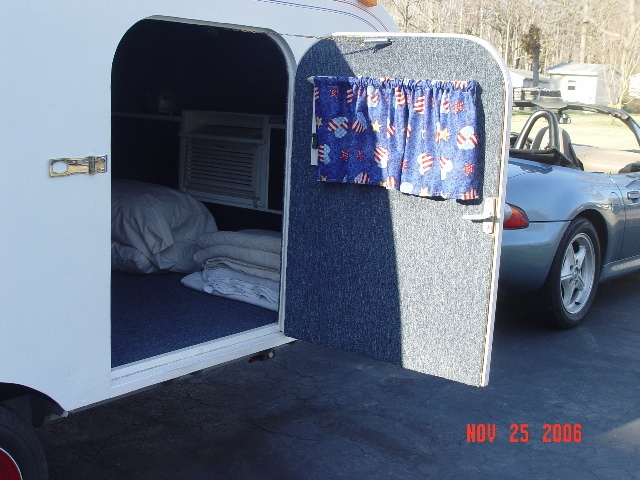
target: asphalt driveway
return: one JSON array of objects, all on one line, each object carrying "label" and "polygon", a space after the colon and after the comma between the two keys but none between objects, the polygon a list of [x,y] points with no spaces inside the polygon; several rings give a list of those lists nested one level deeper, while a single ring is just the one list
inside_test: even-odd
[{"label": "asphalt driveway", "polygon": [[252,363],[237,363],[177,381],[73,415],[39,431],[50,460],[51,479],[139,479],[417,479],[640,479],[640,284],[640,274],[636,274],[601,286],[592,311],[581,327],[566,331],[549,330],[523,319],[518,302],[501,300],[496,322],[490,383],[487,388],[476,388],[407,371],[391,365],[299,342],[279,350],[274,361]]}]

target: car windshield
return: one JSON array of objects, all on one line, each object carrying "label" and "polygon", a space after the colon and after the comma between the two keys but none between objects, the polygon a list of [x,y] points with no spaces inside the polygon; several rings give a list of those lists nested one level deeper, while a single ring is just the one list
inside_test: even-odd
[{"label": "car windshield", "polygon": [[[569,116],[571,123],[560,124],[560,127],[568,132],[572,143],[576,146],[587,146],[604,149],[625,150],[633,150],[638,151],[640,147],[632,131],[622,121],[607,114],[579,111],[564,111],[565,115]],[[511,131],[517,133],[521,131],[524,124],[533,111],[529,108],[514,108],[511,123]],[[545,127],[547,123],[543,121],[536,125],[535,129]],[[640,116],[634,116],[635,121],[640,124]]]}]

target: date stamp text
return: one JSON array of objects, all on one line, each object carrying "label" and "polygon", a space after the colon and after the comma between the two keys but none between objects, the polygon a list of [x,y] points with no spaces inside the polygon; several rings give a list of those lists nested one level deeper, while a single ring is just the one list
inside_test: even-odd
[{"label": "date stamp text", "polygon": [[[532,440],[547,443],[578,443],[582,442],[582,424],[577,424],[545,423],[540,427],[533,427],[528,423],[513,424],[509,425],[510,432],[508,440],[512,443],[527,443]],[[477,424],[467,424],[466,429],[466,441],[469,443],[477,443],[494,442],[498,434],[497,424],[493,423],[479,423]]]}]

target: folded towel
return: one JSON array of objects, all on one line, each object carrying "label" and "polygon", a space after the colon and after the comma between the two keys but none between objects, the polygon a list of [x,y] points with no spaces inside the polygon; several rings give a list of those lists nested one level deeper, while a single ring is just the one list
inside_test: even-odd
[{"label": "folded towel", "polygon": [[280,280],[273,280],[238,271],[231,268],[219,267],[220,268],[206,269],[201,272],[203,279],[208,282],[219,280],[235,280],[255,285],[259,285],[279,293],[280,285]]},{"label": "folded towel", "polygon": [[[181,283],[186,287],[214,295],[255,305],[274,311],[278,311],[279,295],[278,289],[274,290],[270,287],[275,285],[266,284],[262,284],[263,281],[270,282],[269,280],[261,279],[257,279],[258,284],[236,278],[231,274],[222,272],[212,275],[231,275],[231,277],[226,279],[222,278],[211,281],[207,281],[204,276],[204,272],[196,272],[183,278]],[[279,287],[277,282],[272,282]],[[229,269],[218,269],[221,271]],[[245,279],[252,276],[247,275]]]},{"label": "folded towel", "polygon": [[216,257],[205,260],[204,264],[205,270],[211,270],[223,267],[227,267],[231,269],[251,275],[280,282],[280,273],[279,269],[272,269],[259,266],[245,262],[243,262],[233,259],[222,257]]},{"label": "folded towel", "polygon": [[259,250],[280,254],[281,250],[282,234],[279,232],[255,229],[248,229],[239,231],[222,231],[206,233],[199,237],[198,244],[202,249],[214,245],[231,245]]},{"label": "folded towel", "polygon": [[262,298],[277,305],[279,298],[279,282],[246,274],[227,268],[218,268],[211,270],[204,270],[202,273],[203,278],[206,282],[204,288],[207,293],[212,293],[216,291],[223,294],[236,296]]},{"label": "folded towel", "polygon": [[280,254],[231,245],[214,245],[205,248],[195,253],[194,260],[202,265],[208,259],[216,257],[220,257],[237,260],[244,263],[256,266],[274,270],[279,272],[280,268]]}]

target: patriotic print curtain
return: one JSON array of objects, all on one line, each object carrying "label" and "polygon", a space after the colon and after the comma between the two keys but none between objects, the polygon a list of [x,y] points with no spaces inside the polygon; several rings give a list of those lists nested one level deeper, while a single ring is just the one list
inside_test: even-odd
[{"label": "patriotic print curtain", "polygon": [[318,181],[377,185],[418,196],[468,200],[479,198],[481,166],[479,161],[478,134],[475,97],[476,81],[439,82],[426,80],[382,79],[359,77],[314,77],[315,114],[318,151]]}]

